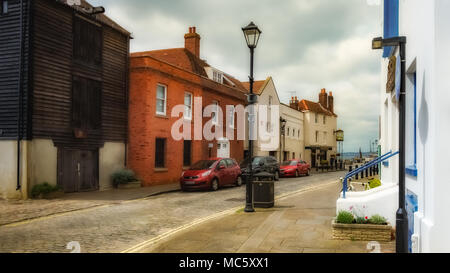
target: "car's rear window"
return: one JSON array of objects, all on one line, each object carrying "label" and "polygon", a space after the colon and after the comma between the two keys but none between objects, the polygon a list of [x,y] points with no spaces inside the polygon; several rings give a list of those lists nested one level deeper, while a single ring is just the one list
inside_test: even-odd
[{"label": "car's rear window", "polygon": [[284,161],[282,164],[282,166],[294,166],[298,164],[298,162],[296,161]]}]

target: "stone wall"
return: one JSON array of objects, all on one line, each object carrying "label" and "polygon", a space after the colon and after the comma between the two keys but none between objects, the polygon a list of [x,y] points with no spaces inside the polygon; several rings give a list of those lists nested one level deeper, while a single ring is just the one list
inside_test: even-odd
[{"label": "stone wall", "polygon": [[338,224],[333,221],[332,226],[332,234],[334,239],[341,240],[366,241],[381,241],[386,242],[391,241],[392,226],[387,225],[381,225],[359,224]]}]

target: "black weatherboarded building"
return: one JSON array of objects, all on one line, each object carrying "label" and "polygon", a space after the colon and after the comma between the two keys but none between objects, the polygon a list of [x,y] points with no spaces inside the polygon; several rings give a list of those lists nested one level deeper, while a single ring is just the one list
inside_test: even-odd
[{"label": "black weatherboarded building", "polygon": [[66,192],[89,191],[110,188],[110,173],[125,166],[127,133],[128,63],[130,33],[104,15],[104,8],[94,7],[83,0],[0,0],[0,151],[0,177],[0,198],[26,198],[33,185],[45,182],[60,185]]}]

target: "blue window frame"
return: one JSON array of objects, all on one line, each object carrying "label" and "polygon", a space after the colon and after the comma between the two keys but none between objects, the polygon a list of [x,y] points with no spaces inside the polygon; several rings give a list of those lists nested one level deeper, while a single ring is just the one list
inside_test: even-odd
[{"label": "blue window frame", "polygon": [[[384,0],[384,38],[388,38],[395,37],[399,35],[399,0]],[[383,53],[383,57],[389,57],[392,53],[394,48],[392,47],[385,47]]]},{"label": "blue window frame", "polygon": [[[413,156],[409,160],[409,164],[406,168],[406,174],[412,176],[417,177],[417,73],[412,73],[411,78],[413,85],[413,98],[407,106],[408,107],[407,112],[412,115],[412,119],[408,123],[409,126],[413,126],[412,130],[408,132],[413,133],[413,137],[412,141],[410,148],[413,152]],[[408,104],[408,99],[407,102]]]}]

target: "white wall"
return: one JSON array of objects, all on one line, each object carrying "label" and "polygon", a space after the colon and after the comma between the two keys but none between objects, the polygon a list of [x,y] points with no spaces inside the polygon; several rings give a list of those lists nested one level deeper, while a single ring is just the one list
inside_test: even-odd
[{"label": "white wall", "polygon": [[[26,160],[22,160],[21,165],[21,180],[20,182],[22,186],[22,190],[16,190],[17,186],[17,141],[11,140],[13,141],[0,141],[0,149],[1,153],[0,160],[0,199],[18,199],[27,198],[27,169]],[[27,147],[27,143],[23,140],[21,143],[21,150],[22,158],[26,158],[26,154],[28,153]]]},{"label": "white wall", "polygon": [[[41,139],[34,139],[33,141],[21,141],[21,190],[16,191],[17,179],[17,141],[0,141],[0,151],[3,151],[0,155],[0,198],[5,199],[27,199],[31,190],[34,185],[46,182],[52,185],[57,185],[57,149],[53,144],[53,140]],[[99,182],[100,190],[107,190],[112,188],[111,174],[115,171],[125,167],[125,143],[107,142],[99,151]]]},{"label": "white wall", "polygon": [[[304,139],[304,135],[305,135],[303,118],[304,114],[300,111],[294,109],[287,105],[281,104],[280,108],[281,115],[286,121],[286,128],[285,147],[283,147],[283,151],[287,151],[289,154],[289,159],[293,159],[295,153],[295,159],[305,159]],[[289,136],[287,135],[288,131],[288,127],[290,132]],[[300,136],[297,134],[300,129]]]},{"label": "white wall", "polygon": [[111,189],[112,187],[112,182],[111,177],[112,173],[125,167],[125,144],[121,143],[107,142],[99,151],[99,185],[101,191]]},{"label": "white wall", "polygon": [[[448,174],[448,157],[450,150],[448,143],[450,136],[450,85],[449,81],[450,39],[450,1],[442,0],[400,0],[400,35],[407,37],[406,56],[407,73],[416,72],[417,80],[416,114],[417,118],[416,128],[417,132],[416,148],[417,152],[417,177],[406,175],[406,188],[418,196],[418,211],[414,217],[414,232],[418,239],[418,248],[414,251],[423,252],[450,252],[450,237],[447,233],[450,229],[450,178]],[[397,105],[391,94],[385,94],[387,60],[382,60],[381,91],[382,137],[380,141],[383,152],[398,150],[398,110]],[[389,168],[382,167],[382,183],[398,184],[398,156],[395,160],[391,160]],[[406,156],[408,165],[414,154],[413,135],[409,132],[412,118],[410,113],[407,117],[408,125]],[[407,79],[406,96],[411,96],[413,89],[411,84]],[[388,105],[388,110],[383,109],[386,101]]]}]

